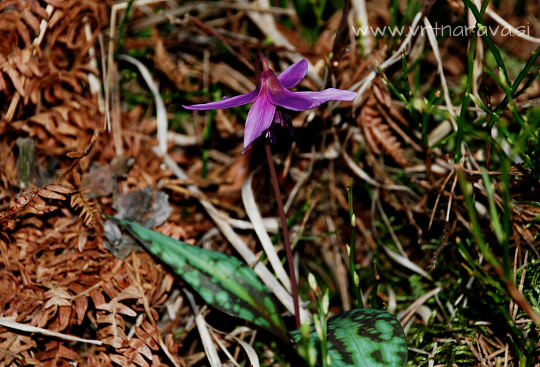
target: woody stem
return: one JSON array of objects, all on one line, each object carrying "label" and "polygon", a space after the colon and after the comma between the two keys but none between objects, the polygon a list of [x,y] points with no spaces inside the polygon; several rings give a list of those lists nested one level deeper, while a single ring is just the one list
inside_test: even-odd
[{"label": "woody stem", "polygon": [[292,250],[290,242],[288,228],[278,181],[272,157],[271,149],[268,140],[265,140],[265,149],[273,187],[278,207],[282,230],[283,234],[288,266],[291,285],[291,289],[294,307],[294,313],[296,324],[296,329],[300,328],[299,298],[293,260]]}]

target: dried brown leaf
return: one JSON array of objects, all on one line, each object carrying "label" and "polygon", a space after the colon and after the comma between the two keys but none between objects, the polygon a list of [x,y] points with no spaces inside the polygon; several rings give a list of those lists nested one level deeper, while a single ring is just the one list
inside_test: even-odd
[{"label": "dried brown leaf", "polygon": [[154,64],[157,70],[162,71],[176,86],[180,87],[184,80],[184,74],[183,70],[185,66],[183,67],[173,60],[172,56],[168,54],[165,48],[161,39],[158,39],[155,50],[154,59]]},{"label": "dried brown leaf", "polygon": [[122,290],[114,300],[121,301],[128,299],[142,299],[144,296],[136,285],[133,284],[128,287]]},{"label": "dried brown leaf", "polygon": [[133,317],[137,316],[137,313],[127,306],[119,302],[115,299],[116,300],[113,300],[108,303],[97,306],[96,307],[97,309],[107,311],[114,314],[117,313],[122,314]]},{"label": "dried brown leaf", "polygon": [[23,190],[12,199],[10,203],[9,211],[9,215],[12,216],[16,214],[18,216],[29,213],[37,215],[42,215],[48,213],[57,209],[58,207],[52,204],[48,204],[44,201],[38,195],[39,190]]},{"label": "dried brown leaf", "polygon": [[88,228],[92,228],[99,229],[103,227],[102,223],[99,209],[95,201],[91,199],[85,197],[84,194],[79,192],[72,195],[70,204],[72,208],[82,210],[79,214]]},{"label": "dried brown leaf", "polygon": [[135,328],[135,333],[139,339],[143,341],[150,349],[154,350],[158,350],[158,341],[155,334],[159,335],[159,331],[146,319],[141,323],[141,327],[137,326]]},{"label": "dried brown leaf", "polygon": [[106,303],[105,298],[103,294],[100,289],[92,289],[90,292],[90,296],[94,304],[94,305],[98,306],[102,304]]},{"label": "dried brown leaf", "polygon": [[31,364],[32,360],[29,351],[37,346],[36,342],[29,336],[24,335],[20,335],[14,332],[8,330],[0,333],[0,364],[7,366],[11,365],[12,362],[17,361],[17,364]]},{"label": "dried brown leaf", "polygon": [[38,195],[44,198],[52,199],[57,200],[64,200],[67,198],[66,197],[56,192],[50,190],[46,188],[43,188],[38,191]]},{"label": "dried brown leaf", "polygon": [[45,350],[39,353],[38,357],[40,360],[40,366],[71,366],[77,363],[80,359],[80,354],[69,348],[68,348],[62,343],[58,341],[49,341],[45,346]]},{"label": "dried brown leaf", "polygon": [[81,324],[85,318],[88,307],[88,295],[76,296],[83,293],[86,289],[83,285],[74,282],[70,284],[69,289],[76,295],[73,299],[75,314],[77,324]]},{"label": "dried brown leaf", "polygon": [[18,71],[12,66],[11,65],[7,65],[2,67],[2,71],[8,76],[18,93],[22,96],[26,96],[24,85],[22,77]]},{"label": "dried brown leaf", "polygon": [[73,188],[69,183],[65,183],[63,184],[53,184],[46,186],[46,190],[47,189],[54,192],[62,194],[70,194],[76,191]]},{"label": "dried brown leaf", "polygon": [[120,348],[127,339],[127,337],[123,329],[119,327],[119,324],[115,323],[99,329],[99,334],[106,335],[99,339],[104,343],[112,346],[116,348]]},{"label": "dried brown leaf", "polygon": [[84,231],[81,231],[77,237],[77,247],[78,251],[82,252],[83,251],[85,246],[88,241],[88,232]]},{"label": "dried brown leaf", "polygon": [[45,295],[48,299],[44,306],[45,309],[55,306],[71,306],[71,301],[72,295],[64,288],[53,288],[46,292]]}]

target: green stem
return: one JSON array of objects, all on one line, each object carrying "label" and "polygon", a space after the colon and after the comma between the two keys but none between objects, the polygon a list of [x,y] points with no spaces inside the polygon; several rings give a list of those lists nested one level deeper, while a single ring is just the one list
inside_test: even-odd
[{"label": "green stem", "polygon": [[349,252],[349,267],[351,279],[352,287],[354,291],[356,298],[356,307],[362,307],[362,301],[360,288],[358,280],[358,276],[356,272],[355,265],[356,243],[356,222],[353,205],[353,179],[351,178],[348,190],[349,218],[350,219],[351,231],[350,243]]},{"label": "green stem", "polygon": [[292,251],[290,243],[288,228],[278,181],[273,161],[269,142],[265,139],[265,149],[273,187],[278,207],[282,230],[283,234],[286,253],[291,284],[291,289],[294,306],[294,313],[296,324],[296,328],[299,329],[300,327],[299,299],[298,294],[297,284],[294,267]]}]

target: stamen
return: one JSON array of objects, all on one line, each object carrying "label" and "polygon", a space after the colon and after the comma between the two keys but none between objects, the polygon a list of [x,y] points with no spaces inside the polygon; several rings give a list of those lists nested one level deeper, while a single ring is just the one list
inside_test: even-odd
[{"label": "stamen", "polygon": [[276,136],[273,124],[269,127],[269,128],[266,133],[266,138],[268,138],[270,140],[271,144],[275,145],[276,143]]},{"label": "stamen", "polygon": [[292,122],[291,116],[286,111],[286,110],[280,108],[276,108],[275,118],[274,119],[274,123],[278,124],[283,127],[287,126],[289,130],[290,135],[294,137],[294,128]]}]

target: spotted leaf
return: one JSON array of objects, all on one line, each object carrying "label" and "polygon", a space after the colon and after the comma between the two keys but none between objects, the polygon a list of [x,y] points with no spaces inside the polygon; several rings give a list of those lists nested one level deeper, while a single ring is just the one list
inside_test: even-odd
[{"label": "spotted leaf", "polygon": [[[407,365],[407,346],[405,334],[398,320],[390,313],[374,309],[355,309],[332,316],[327,322],[327,346],[331,367],[402,367]],[[293,332],[294,339],[298,342],[300,338],[299,332]],[[318,340],[316,334],[313,330],[310,338],[314,341]]]},{"label": "spotted leaf", "polygon": [[141,225],[131,222],[114,218],[114,220],[129,231],[147,250],[167,264],[180,276],[209,304],[233,316],[244,319],[264,328],[282,338],[286,340],[286,329],[273,295],[259,279],[255,272],[236,258],[214,251],[208,250],[185,243],[159,233]]}]

